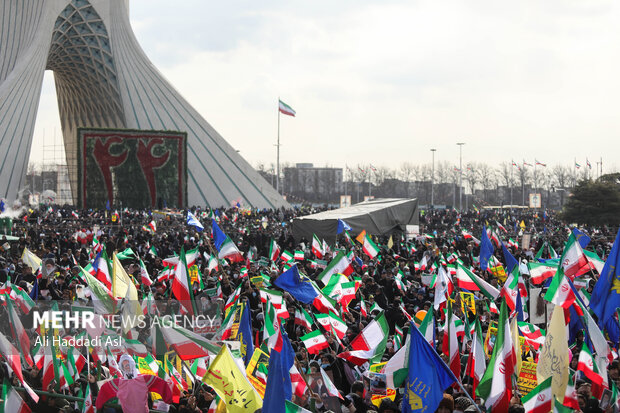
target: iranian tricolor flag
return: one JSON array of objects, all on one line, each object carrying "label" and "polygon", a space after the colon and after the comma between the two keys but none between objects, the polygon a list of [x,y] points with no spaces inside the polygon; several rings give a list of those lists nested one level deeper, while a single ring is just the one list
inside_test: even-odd
[{"label": "iranian tricolor flag", "polygon": [[17,391],[13,389],[13,388],[5,378],[3,385],[2,396],[2,402],[0,406],[0,413],[28,413],[32,411],[22,399]]},{"label": "iranian tricolor flag", "polygon": [[495,288],[461,264],[457,264],[457,271],[456,276],[459,287],[471,291],[479,291],[486,297],[492,301],[499,297],[500,291]]},{"label": "iranian tricolor flag", "polygon": [[551,385],[553,377],[550,376],[527,394],[526,396],[523,396],[522,401],[526,413],[549,413],[552,408],[553,395]]},{"label": "iranian tricolor flag", "polygon": [[444,333],[442,345],[442,353],[448,357],[448,365],[456,377],[461,377],[461,367],[459,349],[459,341],[457,335],[457,327],[456,322],[457,318],[453,315],[451,301],[448,301],[446,324],[444,328]]},{"label": "iranian tricolor flag", "polygon": [[328,395],[333,397],[337,397],[343,400],[344,400],[330,378],[326,373],[322,367],[321,366],[320,370],[323,381],[327,390]]},{"label": "iranian tricolor flag", "polygon": [[326,332],[331,332],[331,325],[328,314],[315,314],[315,317],[318,323],[324,328]]},{"label": "iranian tricolor flag", "polygon": [[0,353],[7,363],[10,368],[31,397],[36,402],[38,402],[39,398],[38,396],[24,380],[20,356],[19,352],[8,340],[4,335],[0,333]]},{"label": "iranian tricolor flag", "polygon": [[219,227],[214,219],[212,219],[212,227],[213,241],[216,248],[218,252],[218,258],[221,259],[225,258],[233,262],[239,262],[243,261],[243,256],[235,244]]},{"label": "iranian tricolor flag", "polygon": [[360,312],[361,314],[365,319],[368,315],[368,313],[365,301],[363,297],[363,295],[361,295],[360,298]]},{"label": "iranian tricolor flag", "polygon": [[478,318],[476,318],[475,327],[475,333],[472,339],[472,345],[465,372],[465,374],[473,379],[472,386],[472,390],[475,394],[476,389],[484,374],[486,369],[486,358],[484,350],[484,338]]},{"label": "iranian tricolor flag", "polygon": [[182,248],[179,261],[177,265],[172,283],[172,292],[176,299],[180,301],[181,305],[192,315],[196,314],[193,293],[193,289],[191,283],[190,275],[189,275],[184,251]]},{"label": "iranian tricolor flag", "polygon": [[572,231],[563,252],[561,259],[560,258],[561,265],[565,274],[572,279],[577,275],[582,268],[588,266],[589,264],[588,260],[583,251],[573,232]]},{"label": "iranian tricolor flag", "polygon": [[576,296],[569,283],[568,279],[565,275],[561,267],[560,267],[554,276],[544,298],[548,301],[567,309],[575,302]]},{"label": "iranian tricolor flag", "polygon": [[327,285],[331,279],[333,274],[339,273],[347,276],[353,273],[353,268],[351,267],[349,259],[342,252],[338,252],[338,253],[334,259],[332,259],[328,266],[321,273],[317,278],[324,284],[322,285]]},{"label": "iranian tricolor flag", "polygon": [[434,322],[433,307],[430,307],[422,321],[421,321],[419,329],[422,334],[425,338],[428,343],[435,349],[434,342]]},{"label": "iranian tricolor flag", "polygon": [[401,348],[402,344],[402,341],[404,336],[402,328],[397,325],[395,325],[395,333],[393,337],[393,347],[395,351],[397,351]]},{"label": "iranian tricolor flag", "polygon": [[280,248],[274,239],[271,239],[269,255],[269,259],[272,261],[276,261],[280,254]]},{"label": "iranian tricolor flag", "polygon": [[273,305],[279,318],[288,318],[290,315],[287,308],[286,303],[284,299],[282,291],[268,289],[264,288],[260,288],[260,293],[261,301],[265,304],[268,300]]},{"label": "iranian tricolor flag", "polygon": [[531,282],[536,285],[540,284],[547,279],[553,277],[557,271],[557,265],[550,265],[542,263],[528,262],[528,268],[530,275]]},{"label": "iranian tricolor flag", "polygon": [[305,309],[301,308],[302,309],[296,309],[295,316],[295,324],[300,325],[304,327],[308,330],[312,330],[312,322],[313,324],[312,318]]},{"label": "iranian tricolor flag", "polygon": [[293,259],[294,258],[296,260],[303,261],[305,257],[304,251],[299,250],[295,250]]},{"label": "iranian tricolor flag", "polygon": [[345,335],[348,328],[346,323],[332,311],[330,311],[328,316],[332,327],[332,330],[336,335],[341,340]]},{"label": "iranian tricolor flag", "polygon": [[275,307],[269,300],[265,304],[264,318],[265,320],[263,330],[263,340],[267,340],[267,345],[270,350],[274,350],[278,352],[282,351],[283,340],[280,328],[281,328]]},{"label": "iranian tricolor flag", "polygon": [[206,373],[208,369],[207,370],[206,358],[199,358],[195,359],[191,366],[191,370],[192,374],[202,379]]},{"label": "iranian tricolor flag", "polygon": [[329,345],[326,339],[323,335],[319,330],[315,330],[301,337],[300,338],[306,347],[310,354],[317,354],[323,349],[328,347]]},{"label": "iranian tricolor flag", "polygon": [[210,355],[217,355],[221,347],[213,343],[209,340],[196,333],[175,324],[171,324],[159,327],[157,324],[153,324],[152,331],[152,337],[157,337],[160,331],[167,345],[173,348],[178,355],[183,360],[192,360],[201,357],[207,357]]},{"label": "iranian tricolor flag", "polygon": [[7,280],[7,287],[11,286],[10,287],[10,296],[17,304],[21,310],[24,314],[28,314],[35,304],[34,302],[27,292],[17,285],[11,284]]},{"label": "iranian tricolor flag", "polygon": [[314,255],[315,255],[317,259],[322,259],[325,254],[325,253],[322,242],[320,241],[316,235],[317,234],[313,234],[312,245],[312,251]]},{"label": "iranian tricolor flag", "polygon": [[535,325],[525,322],[518,322],[518,327],[521,333],[525,338],[526,340],[537,344],[537,348],[545,342],[545,338],[546,334],[545,330],[541,329]]},{"label": "iranian tricolor flag", "polygon": [[517,304],[519,281],[519,270],[517,265],[513,270],[508,276],[500,292],[500,296],[505,298],[508,306],[511,312],[515,311]]},{"label": "iranian tricolor flag", "polygon": [[139,258],[140,269],[141,283],[148,287],[152,285],[152,280],[151,280],[145,265],[143,261]]},{"label": "iranian tricolor flag", "polygon": [[286,250],[281,254],[281,259],[286,262],[290,261],[293,259],[294,255],[290,252]]},{"label": "iranian tricolor flag", "polygon": [[578,398],[575,386],[575,374],[571,374],[569,378],[568,384],[565,393],[564,399],[562,404],[567,407],[571,408],[578,411],[580,408],[578,401]]},{"label": "iranian tricolor flag", "polygon": [[21,351],[27,364],[31,367],[35,364],[30,354],[30,340],[27,333],[24,328],[19,317],[12,304],[10,299],[5,294],[6,300],[7,309],[9,317],[9,323],[11,328],[12,334],[14,339]]},{"label": "iranian tricolor flag", "polygon": [[308,387],[302,375],[294,364],[293,364],[289,370],[291,378],[292,389],[294,394],[299,397],[303,397],[307,391]]},{"label": "iranian tricolor flag", "polygon": [[290,106],[283,102],[284,101],[279,100],[279,112],[289,116],[295,117],[296,113]]},{"label": "iranian tricolor flag", "polygon": [[350,344],[352,351],[343,352],[337,356],[352,362],[357,365],[361,365],[368,361],[371,364],[376,363],[382,357],[385,350],[389,332],[389,328],[383,310],[364,329],[359,335],[352,340]]},{"label": "iranian tricolor flag", "polygon": [[369,258],[373,259],[377,256],[379,252],[379,248],[372,240],[368,234],[367,235],[364,230],[356,239],[362,244],[362,248],[364,252]]},{"label": "iranian tricolor flag", "polygon": [[383,368],[382,372],[386,374],[387,387],[396,389],[400,387],[405,381],[407,378],[409,361],[409,353],[410,349],[409,334],[407,334],[407,338],[405,339],[405,343],[387,362]]},{"label": "iranian tricolor flag", "polygon": [[602,375],[586,342],[584,342],[580,353],[579,358],[577,370],[583,372],[587,378],[591,380],[595,384],[602,385],[604,381],[604,377]]},{"label": "iranian tricolor flag", "polygon": [[288,400],[285,400],[285,413],[312,413],[312,412],[306,409],[299,406]]},{"label": "iranian tricolor flag", "polygon": [[493,411],[502,412],[508,411],[509,404],[512,394],[512,388],[511,377],[514,371],[516,360],[508,319],[508,309],[504,299],[501,305],[497,336],[492,355],[484,375],[478,386],[476,394],[485,400],[485,407]]},{"label": "iranian tricolor flag", "polygon": [[85,413],[95,413],[96,411],[95,406],[92,399],[92,395],[88,384],[86,387],[85,399],[84,400],[82,412]]},{"label": "iranian tricolor flag", "polygon": [[342,283],[341,286],[342,290],[341,291],[341,295],[338,301],[342,304],[343,311],[347,311],[347,307],[350,302],[355,298],[357,289],[355,280],[350,282]]}]

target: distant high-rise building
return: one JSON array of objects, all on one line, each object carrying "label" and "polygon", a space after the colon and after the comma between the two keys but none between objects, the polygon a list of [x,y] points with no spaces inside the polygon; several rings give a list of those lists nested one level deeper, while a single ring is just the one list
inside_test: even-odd
[{"label": "distant high-rise building", "polygon": [[343,168],[315,167],[310,163],[299,163],[294,167],[284,168],[284,193],[306,201],[318,203],[334,203],[339,202],[340,196],[343,192]]}]

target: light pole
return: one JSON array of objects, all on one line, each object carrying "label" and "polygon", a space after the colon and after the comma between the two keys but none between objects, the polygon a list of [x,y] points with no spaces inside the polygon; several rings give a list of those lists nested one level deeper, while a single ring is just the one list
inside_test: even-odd
[{"label": "light pole", "polygon": [[459,199],[459,211],[462,211],[462,146],[466,143],[460,142],[456,144],[459,146]]},{"label": "light pole", "polygon": [[437,149],[431,148],[433,149],[430,149],[432,153],[432,167],[431,186],[431,208],[434,208],[434,158],[436,150]]}]

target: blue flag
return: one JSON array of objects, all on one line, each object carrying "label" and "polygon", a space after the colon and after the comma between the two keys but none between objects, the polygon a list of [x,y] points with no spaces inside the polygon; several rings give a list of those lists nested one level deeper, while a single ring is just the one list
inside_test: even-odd
[{"label": "blue flag", "polygon": [[303,280],[297,268],[296,264],[290,268],[279,276],[274,282],[275,285],[290,293],[294,298],[306,304],[311,304],[318,295],[318,294],[313,286],[306,277]]},{"label": "blue flag", "polygon": [[458,380],[436,352],[429,344],[412,321],[410,327],[410,341],[408,375],[405,394],[402,403],[402,413],[419,412],[434,412],[443,398],[443,391]]},{"label": "blue flag", "polygon": [[226,240],[228,238],[226,234],[222,231],[216,222],[212,217],[212,227],[213,241],[216,248],[219,253],[220,250],[222,245]]},{"label": "blue flag", "polygon": [[110,202],[108,199],[106,202],[106,210],[110,211],[108,210],[112,209],[110,207]]},{"label": "blue flag", "polygon": [[507,274],[512,273],[513,270],[518,267],[519,264],[512,254],[511,254],[502,242],[502,249],[503,253],[506,263],[506,272]]},{"label": "blue flag", "polygon": [[204,229],[204,227],[197,218],[197,217],[188,210],[187,213],[187,220],[186,218],[187,225],[192,226],[199,232],[202,232]]},{"label": "blue flag", "polygon": [[582,249],[585,249],[589,243],[591,239],[584,233],[577,228],[573,228],[572,232],[579,243]]},{"label": "blue flag", "polygon": [[283,345],[280,352],[273,350],[270,354],[268,373],[262,412],[286,413],[286,400],[291,400],[292,396],[292,389],[290,373],[289,371],[294,363],[294,353],[286,332],[282,329],[280,329],[283,341]]},{"label": "blue flag", "polygon": [[[243,306],[241,318],[239,326],[238,335],[239,340],[241,343],[241,352],[243,356],[244,362],[246,367],[253,355],[254,351],[252,330],[250,318],[250,310],[246,301]],[[245,354],[243,349],[245,345]]]},{"label": "blue flag", "polygon": [[516,305],[517,321],[525,322],[525,317],[523,309],[523,305],[522,300],[519,289],[517,289],[517,298]]},{"label": "blue flag", "polygon": [[0,200],[0,212],[4,212],[6,208],[6,206],[4,200]]},{"label": "blue flag", "polygon": [[337,234],[339,234],[343,232],[344,230],[351,231],[352,229],[346,222],[340,219],[338,219],[337,224]]},{"label": "blue flag", "polygon": [[616,238],[611,251],[602,270],[600,277],[596,283],[590,299],[590,307],[598,317],[599,326],[602,328],[607,324],[609,318],[613,316],[617,308],[620,307],[620,231]]},{"label": "blue flag", "polygon": [[38,280],[35,276],[35,279],[33,283],[33,286],[29,294],[30,298],[34,300],[36,300],[38,299],[39,291],[39,287]]},{"label": "blue flag", "polygon": [[483,226],[483,228],[480,245],[480,255],[479,257],[481,270],[485,271],[488,267],[488,262],[494,251],[494,247],[489,238],[487,233],[486,226]]}]

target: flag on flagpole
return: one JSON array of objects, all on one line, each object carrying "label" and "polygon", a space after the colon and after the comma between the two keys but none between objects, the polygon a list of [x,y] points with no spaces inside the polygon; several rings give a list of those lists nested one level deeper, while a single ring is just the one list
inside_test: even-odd
[{"label": "flag on flagpole", "polygon": [[614,316],[616,308],[620,307],[620,292],[618,287],[620,284],[620,231],[616,238],[611,251],[608,256],[600,276],[596,283],[590,299],[590,307],[597,316],[601,327],[606,325],[610,317]]},{"label": "flag on flagpole", "polygon": [[402,413],[411,413],[434,412],[443,398],[443,391],[458,380],[420,332],[412,321],[409,328],[409,336],[408,375],[405,385],[406,389],[402,403]]},{"label": "flag on flagpole", "polygon": [[564,311],[561,307],[556,305],[548,325],[545,343],[540,352],[537,368],[537,378],[539,383],[553,376],[552,385],[552,392],[556,398],[563,399],[568,382],[569,375],[568,344]]},{"label": "flag on flagpole", "polygon": [[297,112],[290,107],[290,106],[283,102],[284,101],[279,100],[279,112],[289,116],[295,117],[296,113]]},{"label": "flag on flagpole", "polygon": [[192,315],[197,314],[193,294],[193,289],[190,276],[188,271],[184,249],[182,249],[177,266],[175,271],[171,289],[173,294],[185,309]]},{"label": "flag on flagpole", "polygon": [[548,413],[551,411],[553,398],[551,386],[552,376],[543,381],[535,388],[522,398],[522,402],[526,413]]},{"label": "flag on flagpole", "polygon": [[215,219],[212,219],[212,227],[213,241],[216,248],[218,252],[218,258],[221,259],[226,258],[233,262],[238,262],[243,261],[243,256],[234,243],[219,227]]},{"label": "flag on flagpole", "polygon": [[194,227],[198,232],[202,232],[204,230],[204,226],[202,225],[198,219],[192,212],[188,210],[187,212],[187,216],[186,221],[187,225]]},{"label": "flag on flagpole", "polygon": [[516,362],[516,357],[513,346],[511,333],[508,320],[508,312],[506,301],[502,300],[496,340],[493,348],[493,352],[487,368],[484,375],[477,388],[476,394],[484,399],[486,408],[499,412],[508,411],[509,404],[512,394],[512,376]]},{"label": "flag on flagpole", "polygon": [[13,388],[5,378],[3,383],[2,396],[2,402],[0,405],[0,413],[30,413],[31,410],[21,397],[17,391],[13,389]]}]

